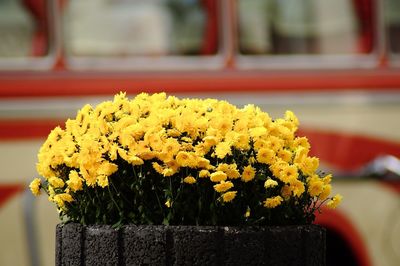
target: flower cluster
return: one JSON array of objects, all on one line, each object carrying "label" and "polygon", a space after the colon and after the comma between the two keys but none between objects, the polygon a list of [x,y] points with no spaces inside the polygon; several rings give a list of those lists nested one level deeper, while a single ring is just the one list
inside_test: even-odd
[{"label": "flower cluster", "polygon": [[213,99],[181,99],[161,93],[150,95],[142,93],[130,101],[123,92],[115,96],[113,101],[106,101],[94,107],[86,105],[79,111],[75,119],[66,120],[64,129],[57,127],[49,135],[39,152],[37,170],[44,179],[34,179],[30,186],[33,193],[37,196],[42,188],[49,196],[49,200],[56,203],[62,219],[87,224],[173,224],[226,225],[258,224],[262,225],[311,223],[314,219],[314,214],[326,201],[328,207],[336,208],[342,197],[338,195],[331,197],[331,175],[318,174],[319,158],[309,156],[310,145],[306,137],[296,137],[299,121],[291,111],[286,112],[284,118],[274,119],[254,105],[248,105],[240,109],[226,102]]}]

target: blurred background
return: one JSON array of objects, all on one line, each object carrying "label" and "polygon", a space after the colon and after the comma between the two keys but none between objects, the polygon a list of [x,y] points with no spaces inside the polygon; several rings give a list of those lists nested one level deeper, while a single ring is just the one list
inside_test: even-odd
[{"label": "blurred background", "polygon": [[115,93],[125,90],[131,98],[141,92],[164,92],[181,97],[219,98],[240,106],[250,103],[256,104],[275,118],[282,117],[286,109],[294,111],[301,123],[299,135],[306,135],[311,142],[313,154],[320,157],[322,169],[335,174],[334,189],[344,195],[344,203],[335,211],[326,211],[315,220],[327,228],[327,265],[400,265],[400,1],[395,0],[86,0],[0,0],[0,265],[55,265],[55,226],[58,222],[57,211],[44,195],[35,200],[26,187],[37,175],[35,168],[37,152],[50,130],[74,115],[86,103],[95,104],[112,98]]}]

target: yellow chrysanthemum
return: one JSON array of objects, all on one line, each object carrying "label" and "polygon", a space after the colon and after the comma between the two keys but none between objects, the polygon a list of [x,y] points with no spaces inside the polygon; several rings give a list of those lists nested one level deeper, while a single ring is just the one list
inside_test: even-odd
[{"label": "yellow chrysanthemum", "polygon": [[246,166],[243,170],[241,178],[244,182],[248,182],[254,179],[255,175],[255,167],[254,169],[251,165],[247,165],[249,166]]},{"label": "yellow chrysanthemum", "polygon": [[207,170],[204,169],[199,172],[199,177],[201,178],[205,178],[210,176],[210,172]]},{"label": "yellow chrysanthemum", "polygon": [[298,176],[298,171],[296,166],[294,165],[289,165],[281,170],[277,176],[282,182],[287,183],[291,182],[292,180],[296,180]]},{"label": "yellow chrysanthemum", "polygon": [[282,160],[286,162],[290,163],[292,159],[292,152],[289,152],[291,151],[284,149],[282,149],[278,151],[277,156]]},{"label": "yellow chrysanthemum", "polygon": [[177,154],[176,158],[176,162],[182,167],[188,167],[190,165],[192,158],[192,156],[187,152],[181,151]]},{"label": "yellow chrysanthemum", "polygon": [[215,149],[215,153],[218,158],[221,159],[225,158],[229,153],[230,156],[231,152],[231,145],[227,142],[221,142],[217,144]]},{"label": "yellow chrysanthemum", "polygon": [[38,196],[40,195],[41,181],[41,179],[40,178],[36,178],[30,183],[29,187],[31,191],[34,194],[32,195]]},{"label": "yellow chrysanthemum", "polygon": [[72,202],[73,200],[72,196],[71,195],[66,193],[61,193],[63,194],[56,194],[52,199],[52,201],[56,203],[60,209],[64,208],[65,206],[65,202]]},{"label": "yellow chrysanthemum", "polygon": [[215,172],[210,175],[210,180],[213,182],[219,182],[224,181],[228,178],[227,177],[226,173],[225,173],[221,171],[217,171]]},{"label": "yellow chrysanthemum", "polygon": [[332,188],[330,184],[327,184],[323,186],[323,189],[320,195],[319,194],[319,198],[320,200],[324,200],[328,198],[331,192]]},{"label": "yellow chrysanthemum", "polygon": [[65,184],[63,180],[57,177],[52,177],[48,179],[49,184],[53,187],[56,188],[60,188],[64,187]]},{"label": "yellow chrysanthemum", "polygon": [[305,188],[304,183],[299,180],[296,179],[290,183],[290,187],[292,192],[294,196],[299,197],[305,192]]},{"label": "yellow chrysanthemum", "polygon": [[304,174],[308,175],[312,175],[317,169],[319,165],[319,159],[315,157],[306,157],[301,163],[297,164],[299,168]]},{"label": "yellow chrysanthemum", "polygon": [[189,176],[185,177],[183,181],[188,184],[192,184],[196,183],[196,179],[192,176]]},{"label": "yellow chrysanthemum", "polygon": [[116,164],[108,162],[109,161],[102,161],[97,170],[97,173],[100,175],[110,176],[118,170],[118,166]]},{"label": "yellow chrysanthemum", "polygon": [[108,176],[104,175],[100,175],[98,176],[97,177],[97,183],[100,187],[104,188],[108,186],[109,185]]},{"label": "yellow chrysanthemum", "polygon": [[240,173],[238,169],[237,168],[237,164],[230,164],[227,169],[226,173],[229,179],[236,179],[240,177]]},{"label": "yellow chrysanthemum", "polygon": [[224,202],[230,202],[236,197],[237,191],[229,191],[227,192],[226,192],[221,196]]},{"label": "yellow chrysanthemum", "polygon": [[170,168],[165,168],[164,170],[163,168],[162,174],[163,176],[168,177],[174,175],[177,171],[176,169]]},{"label": "yellow chrysanthemum", "polygon": [[274,180],[270,179],[269,179],[265,181],[264,186],[266,189],[274,187],[278,185],[278,182]]},{"label": "yellow chrysanthemum", "polygon": [[285,120],[291,121],[295,126],[298,126],[299,125],[299,121],[297,117],[292,111],[288,110],[285,113]]},{"label": "yellow chrysanthemum", "polygon": [[324,184],[322,180],[316,175],[315,175],[311,177],[308,182],[308,191],[310,195],[310,196],[314,197],[315,196],[319,196],[322,192],[324,188]]},{"label": "yellow chrysanthemum", "polygon": [[335,195],[327,204],[327,207],[333,209],[337,208],[337,207],[341,202],[343,198],[343,196],[339,194]]},{"label": "yellow chrysanthemum", "polygon": [[69,173],[69,180],[66,181],[67,184],[70,189],[75,192],[76,191],[82,190],[83,184],[83,180],[79,175],[77,171],[74,170]]},{"label": "yellow chrysanthemum", "polygon": [[272,164],[275,160],[275,153],[273,150],[266,148],[260,148],[257,154],[257,161],[261,163],[270,164]]},{"label": "yellow chrysanthemum", "polygon": [[332,174],[329,174],[327,175],[322,179],[325,185],[330,184],[332,179]]},{"label": "yellow chrysanthemum", "polygon": [[276,197],[267,198],[264,202],[264,207],[269,208],[274,208],[280,205],[283,200],[284,199],[280,196],[274,196]]},{"label": "yellow chrysanthemum", "polygon": [[269,136],[268,140],[267,141],[268,148],[276,152],[277,152],[282,149],[284,144],[284,140],[275,136]]},{"label": "yellow chrysanthemum", "polygon": [[244,215],[245,219],[246,218],[250,217],[251,213],[250,207],[249,209],[248,207]]},{"label": "yellow chrysanthemum", "polygon": [[249,135],[254,139],[261,137],[267,134],[267,129],[264,127],[257,127],[249,129]]},{"label": "yellow chrysanthemum", "polygon": [[164,169],[159,163],[155,162],[152,163],[153,168],[157,173],[162,174],[163,174]]},{"label": "yellow chrysanthemum", "polygon": [[216,191],[220,193],[224,192],[228,190],[234,186],[232,182],[230,181],[221,181],[220,183],[213,186],[215,190]]}]

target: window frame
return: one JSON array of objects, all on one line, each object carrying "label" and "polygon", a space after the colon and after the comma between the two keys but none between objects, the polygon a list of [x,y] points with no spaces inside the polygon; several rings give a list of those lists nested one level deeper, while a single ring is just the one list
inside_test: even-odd
[{"label": "window frame", "polygon": [[[169,55],[154,57],[143,55],[134,55],[121,58],[113,56],[94,57],[90,56],[70,56],[64,53],[65,66],[68,70],[89,71],[108,71],[112,72],[119,71],[173,71],[214,70],[219,70],[224,68],[227,55],[229,50],[227,40],[224,36],[224,31],[229,25],[226,12],[227,0],[217,1],[218,35],[218,47],[216,53],[212,55]],[[55,30],[62,33],[61,22]],[[59,44],[65,45],[61,38]],[[61,14],[57,14],[60,19],[61,21]]]},{"label": "window frame", "polygon": [[238,46],[239,37],[238,34],[238,16],[237,1],[241,0],[232,0],[233,9],[235,13],[233,16],[234,18],[233,24],[235,25],[235,36],[236,44],[235,55],[238,69],[247,70],[292,70],[323,69],[373,69],[379,67],[381,64],[380,59],[385,52],[383,48],[385,47],[384,40],[385,36],[382,33],[382,28],[380,24],[382,23],[382,5],[371,0],[372,9],[375,17],[373,47],[372,52],[365,54],[302,54],[280,55],[245,55],[240,53]]},{"label": "window frame", "polygon": [[55,15],[57,7],[56,1],[46,0],[45,5],[46,10],[48,17],[47,28],[48,26],[48,33],[47,37],[48,45],[48,52],[46,55],[35,57],[31,56],[23,57],[9,57],[11,58],[0,57],[0,71],[24,71],[28,70],[33,71],[40,71],[51,70],[55,64],[57,55],[57,32],[54,30],[56,26],[57,22]]}]

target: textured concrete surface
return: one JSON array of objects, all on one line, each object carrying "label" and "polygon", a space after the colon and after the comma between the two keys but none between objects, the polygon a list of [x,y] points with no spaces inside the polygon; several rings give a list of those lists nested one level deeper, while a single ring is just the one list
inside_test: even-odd
[{"label": "textured concrete surface", "polygon": [[146,225],[142,226],[128,225],[117,230],[107,226],[86,226],[72,223],[56,226],[56,265],[169,265],[271,265],[276,266],[285,265],[325,265],[325,229],[315,225],[305,226],[265,227],[236,227],[156,226]]}]

